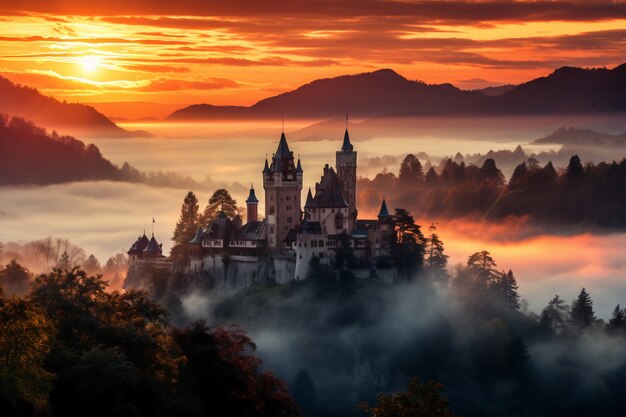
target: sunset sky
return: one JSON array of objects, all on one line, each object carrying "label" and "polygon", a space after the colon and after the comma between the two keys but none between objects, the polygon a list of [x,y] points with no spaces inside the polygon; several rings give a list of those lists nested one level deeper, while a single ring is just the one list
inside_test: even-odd
[{"label": "sunset sky", "polygon": [[198,103],[250,105],[262,98],[292,89],[313,79],[390,68],[409,78],[434,83],[450,82],[462,88],[478,88],[506,83],[516,83],[547,74],[559,66],[611,67],[626,61],[626,1],[382,1],[378,0],[340,1],[321,0],[209,1],[174,0],[164,1],[3,0],[0,4],[0,73],[13,81],[38,88],[46,94],[70,101],[93,102],[146,102],[162,104],[128,110],[128,116],[163,115],[179,105]]}]

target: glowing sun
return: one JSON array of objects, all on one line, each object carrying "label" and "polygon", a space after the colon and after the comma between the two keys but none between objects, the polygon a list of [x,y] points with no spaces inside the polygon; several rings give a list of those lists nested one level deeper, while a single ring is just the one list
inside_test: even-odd
[{"label": "glowing sun", "polygon": [[85,56],[81,58],[81,63],[84,70],[88,72],[93,72],[97,70],[101,62],[101,58],[97,56]]}]

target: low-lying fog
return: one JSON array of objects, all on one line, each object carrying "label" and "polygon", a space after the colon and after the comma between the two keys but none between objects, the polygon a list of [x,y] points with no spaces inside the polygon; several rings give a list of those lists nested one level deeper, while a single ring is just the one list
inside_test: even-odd
[{"label": "low-lying fog", "polygon": [[[23,243],[48,236],[64,237],[93,254],[102,262],[115,253],[126,250],[144,229],[149,234],[155,217],[155,235],[169,253],[170,240],[186,190],[150,187],[145,185],[102,181],[65,184],[45,187],[5,187],[0,190],[0,242],[14,241]],[[539,312],[556,293],[569,302],[584,286],[591,292],[599,316],[606,318],[616,303],[626,303],[626,233],[598,236],[589,235],[565,236],[526,234],[523,225],[496,227],[456,222],[442,222],[437,226],[450,256],[450,265],[465,261],[471,253],[485,249],[491,252],[501,269],[511,269],[515,272],[523,298],[528,300],[531,310]],[[117,164],[126,162],[143,171],[173,171],[203,181],[208,175],[214,182],[227,184],[242,206],[249,183],[255,183],[258,198],[263,199],[261,171],[266,153],[270,157],[275,150],[280,133],[278,129],[263,139],[204,138],[203,130],[209,126],[195,125],[196,133],[186,138],[170,138],[95,140],[104,156]],[[520,140],[494,142],[432,137],[400,138],[385,138],[363,141],[354,138],[353,144],[359,153],[359,176],[373,176],[386,166],[391,171],[397,171],[401,158],[408,153],[425,152],[432,156],[453,156],[456,152],[467,153],[486,152],[491,149],[514,149],[520,142],[529,152],[555,148],[524,145]],[[340,146],[343,132],[339,131],[332,141],[290,141],[291,150],[302,158],[305,180],[305,190],[319,180],[324,162],[334,165],[335,152]],[[200,200],[202,209],[212,190],[194,190]],[[175,136],[176,129],[170,125],[164,135]],[[420,219],[425,232],[431,219]]]}]

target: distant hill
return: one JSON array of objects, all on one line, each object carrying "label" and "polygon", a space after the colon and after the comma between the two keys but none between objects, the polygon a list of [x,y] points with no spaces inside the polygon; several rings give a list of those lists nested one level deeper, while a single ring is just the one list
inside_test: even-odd
[{"label": "distant hill", "polygon": [[569,67],[565,67],[558,69],[546,77],[538,78],[520,85],[513,89],[500,95],[484,98],[466,109],[469,113],[485,115],[502,114],[528,115],[535,114],[574,114],[626,112],[626,63],[612,69],[600,68],[588,69]]},{"label": "distant hill", "polygon": [[75,135],[94,137],[123,138],[123,137],[150,136],[147,132],[140,131],[132,132],[119,127],[105,116],[92,107],[82,104],[61,102],[55,99],[41,94],[35,89],[16,84],[0,75],[0,113],[27,119],[47,128],[57,130]]},{"label": "distant hill", "polygon": [[566,67],[558,69],[551,74],[519,85],[506,85],[471,91],[461,90],[451,84],[430,85],[422,82],[409,80],[390,69],[384,69],[368,73],[316,80],[292,91],[264,99],[249,107],[239,106],[216,106],[208,104],[197,104],[180,109],[168,116],[166,120],[205,120],[271,118],[283,117],[305,119],[317,119],[334,118],[346,113],[358,118],[367,118],[381,116],[439,116],[460,115],[473,116],[579,114],[626,113],[626,63],[612,69],[589,69]]},{"label": "distant hill", "polygon": [[93,144],[86,146],[83,142],[68,136],[49,134],[43,129],[23,119],[15,117],[9,119],[0,115],[0,185],[35,184],[50,184],[86,180],[121,179],[121,171],[102,156],[98,148]]},{"label": "distant hill", "polygon": [[481,88],[483,89],[471,90],[474,91],[479,92],[485,95],[486,96],[497,96],[503,94],[516,88],[518,86],[511,84],[508,84],[504,85],[496,86]]},{"label": "distant hill", "polygon": [[571,127],[567,128],[563,127],[542,138],[537,139],[532,143],[539,144],[551,144],[574,145],[597,146],[626,147],[626,133],[615,135],[607,133],[602,133],[589,129],[579,129]]},{"label": "distant hill", "polygon": [[370,117],[383,114],[397,114],[409,112],[418,112],[426,115],[445,113],[451,108],[456,108],[476,101],[484,97],[483,93],[461,90],[450,84],[430,85],[422,82],[409,80],[389,69],[383,69],[372,72],[317,80],[285,93],[262,100],[250,107],[232,106],[214,106],[206,104],[194,105],[178,110],[169,116],[168,120],[224,119],[284,117],[293,118],[315,119],[333,117],[347,113],[355,117]]}]

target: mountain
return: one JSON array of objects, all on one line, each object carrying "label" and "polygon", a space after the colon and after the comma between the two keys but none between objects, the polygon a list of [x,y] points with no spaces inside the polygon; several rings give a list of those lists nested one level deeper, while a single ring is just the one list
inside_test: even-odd
[{"label": "mountain", "polygon": [[493,115],[507,114],[522,115],[572,114],[592,114],[626,112],[626,63],[613,69],[599,68],[587,69],[571,67],[563,67],[556,70],[548,76],[535,79],[520,85],[513,89],[500,95],[485,98],[465,109],[470,114]]},{"label": "mountain", "polygon": [[450,84],[430,85],[422,82],[409,80],[390,69],[384,69],[373,72],[316,80],[292,91],[264,99],[249,107],[236,107],[214,106],[206,104],[194,105],[181,109],[171,114],[167,120],[223,119],[286,117],[291,118],[314,119],[333,117],[347,113],[355,117],[369,117],[385,114],[399,114],[409,112],[414,112],[426,115],[446,113],[450,108],[455,108],[475,102],[485,96],[481,93],[461,90]]},{"label": "mountain", "polygon": [[595,146],[616,147],[626,147],[626,133],[615,135],[607,133],[602,133],[589,129],[579,129],[571,127],[567,128],[563,127],[544,137],[538,139],[533,142],[535,144],[550,144],[573,145]]},{"label": "mountain", "polygon": [[399,116],[476,116],[525,115],[612,114],[626,112],[626,63],[613,69],[599,68],[588,69],[565,67],[556,70],[548,76],[535,79],[519,85],[506,85],[471,91],[461,90],[450,84],[430,85],[422,82],[409,80],[390,69],[384,69],[372,72],[317,80],[285,93],[264,99],[249,107],[239,106],[215,106],[207,104],[192,105],[175,111],[166,120],[201,120],[275,118],[284,117],[306,119],[318,119],[331,118],[347,113],[354,117]]},{"label": "mountain", "polygon": [[99,137],[116,138],[141,136],[142,137],[150,136],[147,132],[139,131],[131,132],[120,127],[92,107],[83,104],[62,102],[50,97],[41,94],[35,89],[13,83],[8,79],[0,76],[0,113],[32,120],[38,125],[44,126],[48,129],[56,129],[70,134],[91,137]]},{"label": "mountain", "polygon": [[18,117],[6,118],[0,115],[0,185],[37,184],[52,184],[73,181],[90,180],[121,179],[122,175],[120,170],[109,161],[102,156],[98,148],[92,144],[86,146],[83,142],[68,136],[61,136],[47,133],[44,129],[36,126],[32,123]]}]

